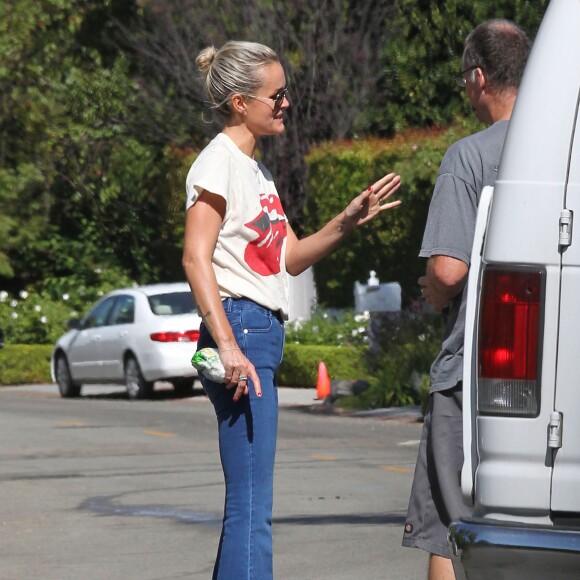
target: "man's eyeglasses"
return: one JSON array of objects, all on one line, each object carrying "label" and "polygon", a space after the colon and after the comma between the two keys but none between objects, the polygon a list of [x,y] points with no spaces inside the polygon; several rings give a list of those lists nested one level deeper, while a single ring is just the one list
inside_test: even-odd
[{"label": "man's eyeglasses", "polygon": [[455,81],[458,87],[465,88],[466,86],[467,81],[464,75],[469,72],[476,69],[477,68],[482,68],[478,65],[473,65],[461,71],[459,75],[454,78]]},{"label": "man's eyeglasses", "polygon": [[288,95],[288,89],[286,86],[274,95],[270,97],[262,97],[254,95],[247,95],[249,97],[261,100],[268,100],[274,102],[273,113],[274,117],[281,110],[284,100]]}]

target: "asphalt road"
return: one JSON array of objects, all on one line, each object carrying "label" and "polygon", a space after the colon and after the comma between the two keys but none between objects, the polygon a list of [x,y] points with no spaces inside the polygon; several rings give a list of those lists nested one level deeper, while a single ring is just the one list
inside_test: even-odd
[{"label": "asphalt road", "polygon": [[[119,389],[91,390],[79,400],[61,400],[53,387],[0,388],[0,576],[1,580],[210,579],[221,525],[223,486],[216,439],[216,425],[212,407],[200,392],[188,399],[177,399],[168,391],[159,391],[152,401],[130,402]],[[321,413],[322,403],[288,392],[281,399],[274,514],[275,577],[279,580],[339,580],[424,579],[427,560],[423,552],[399,547],[421,425],[408,418],[387,419],[383,416],[348,417]]]}]

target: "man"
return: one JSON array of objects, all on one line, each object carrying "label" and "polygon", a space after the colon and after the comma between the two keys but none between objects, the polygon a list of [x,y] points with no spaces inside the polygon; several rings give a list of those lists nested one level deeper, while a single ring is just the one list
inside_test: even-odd
[{"label": "man", "polygon": [[419,256],[427,258],[426,274],[418,280],[425,300],[444,315],[446,324],[441,350],[431,367],[429,406],[425,418],[403,539],[403,546],[419,548],[430,552],[428,580],[446,580],[455,578],[447,545],[447,529],[452,520],[469,515],[470,509],[462,503],[459,476],[463,461],[462,436],[462,376],[466,286],[478,204],[483,186],[494,184],[508,125],[531,44],[525,33],[513,23],[505,20],[490,20],[476,27],[466,39],[462,62],[462,71],[456,82],[464,88],[479,120],[490,126],[486,129],[459,141],[449,148],[442,161],[432,199],[421,249]]}]

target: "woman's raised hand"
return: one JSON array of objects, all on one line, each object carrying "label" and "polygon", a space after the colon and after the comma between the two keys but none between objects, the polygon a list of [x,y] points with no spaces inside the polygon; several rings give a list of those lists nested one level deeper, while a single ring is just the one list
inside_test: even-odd
[{"label": "woman's raised hand", "polygon": [[351,201],[345,210],[345,221],[347,221],[355,227],[367,222],[383,211],[396,207],[402,203],[400,200],[388,202],[387,200],[399,189],[401,180],[400,175],[393,173],[389,173],[380,179]]}]

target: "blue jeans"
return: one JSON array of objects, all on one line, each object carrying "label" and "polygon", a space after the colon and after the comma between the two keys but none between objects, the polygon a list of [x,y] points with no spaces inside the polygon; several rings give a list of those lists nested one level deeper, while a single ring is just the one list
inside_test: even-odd
[{"label": "blue jeans", "polygon": [[[223,526],[213,576],[213,580],[268,580],[273,578],[272,555],[272,519],[273,483],[278,417],[278,400],[276,374],[282,358],[284,342],[284,327],[280,319],[272,312],[249,300],[227,298],[223,303],[226,314],[240,348],[255,367],[261,383],[262,397],[256,397],[252,382],[248,381],[249,396],[244,396],[237,402],[232,401],[235,389],[226,389],[224,384],[213,382],[200,375],[203,388],[214,406],[218,422],[220,456],[225,479],[226,491]],[[203,324],[198,343],[198,349],[216,345]]]}]

